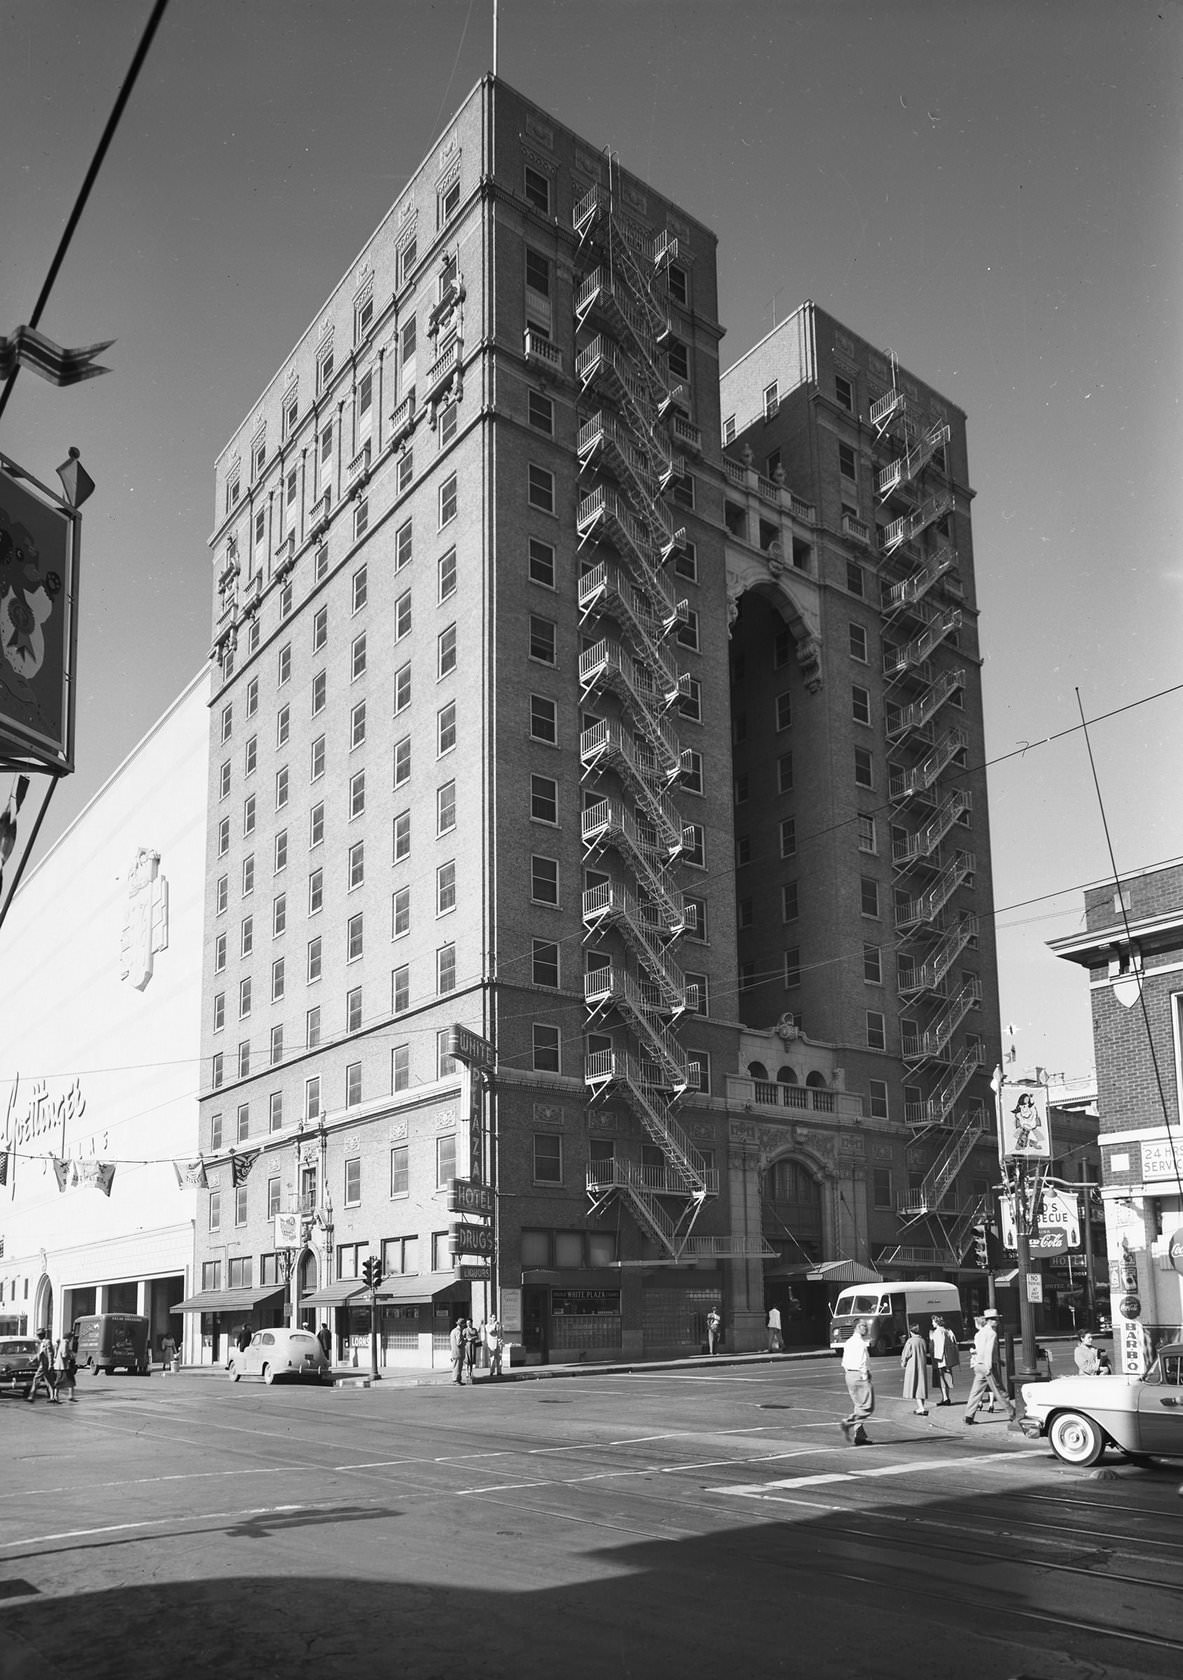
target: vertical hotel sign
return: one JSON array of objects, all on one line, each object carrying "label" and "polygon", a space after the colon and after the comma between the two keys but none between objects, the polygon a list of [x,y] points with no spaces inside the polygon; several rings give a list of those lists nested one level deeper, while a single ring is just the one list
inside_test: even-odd
[{"label": "vertical hotel sign", "polygon": [[79,514],[5,458],[0,456],[0,765],[43,768],[67,773],[73,769],[76,612]]}]

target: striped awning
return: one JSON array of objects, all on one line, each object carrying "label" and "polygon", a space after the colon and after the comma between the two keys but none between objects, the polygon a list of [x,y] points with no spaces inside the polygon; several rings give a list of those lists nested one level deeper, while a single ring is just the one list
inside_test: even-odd
[{"label": "striped awning", "polygon": [[806,1281],[842,1284],[875,1284],[884,1282],[881,1275],[866,1265],[847,1259],[828,1262],[822,1262],[806,1273]]}]

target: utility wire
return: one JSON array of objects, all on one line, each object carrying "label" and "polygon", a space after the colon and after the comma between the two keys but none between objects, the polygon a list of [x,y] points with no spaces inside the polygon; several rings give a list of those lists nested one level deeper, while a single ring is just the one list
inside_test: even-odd
[{"label": "utility wire", "polygon": [[[99,172],[116,131],[169,0],[157,0],[115,102],[62,235],[28,323],[34,329],[38,326]],[[0,418],[8,404],[19,370],[19,362],[13,368],[0,395]]]}]

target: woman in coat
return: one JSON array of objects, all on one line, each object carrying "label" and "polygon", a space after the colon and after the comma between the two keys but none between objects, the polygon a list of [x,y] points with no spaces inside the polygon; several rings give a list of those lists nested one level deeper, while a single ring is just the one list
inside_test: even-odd
[{"label": "woman in coat", "polygon": [[927,1346],[916,1322],[908,1325],[909,1333],[901,1354],[901,1366],[903,1370],[903,1398],[913,1400],[915,1414],[927,1415],[926,1401],[928,1393],[928,1355]]}]

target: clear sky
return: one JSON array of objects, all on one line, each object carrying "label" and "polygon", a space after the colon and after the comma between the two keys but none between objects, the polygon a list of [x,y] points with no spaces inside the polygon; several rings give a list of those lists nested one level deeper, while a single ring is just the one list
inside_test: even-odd
[{"label": "clear sky", "polygon": [[[725,362],[737,358],[799,303],[811,298],[947,394],[968,416],[982,638],[1003,1021],[1016,1025],[1018,1063],[1082,1076],[1093,1063],[1086,983],[1044,945],[1081,925],[1082,887],[1110,874],[1105,836],[1076,706],[1081,693],[1118,868],[1125,873],[1183,855],[1180,658],[1183,359],[1180,355],[1183,12],[1173,0],[500,0],[500,75],[683,205],[718,233]],[[108,376],[63,392],[24,372],[0,426],[0,449],[46,481],[74,443],[99,486],[84,519],[77,773],[56,795],[50,832],[81,808],[200,665],[209,649],[213,459],[492,57],[492,0],[173,0],[41,325],[69,346],[115,337]],[[0,333],[26,320],[148,14],[151,0],[0,0]]]}]

